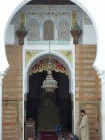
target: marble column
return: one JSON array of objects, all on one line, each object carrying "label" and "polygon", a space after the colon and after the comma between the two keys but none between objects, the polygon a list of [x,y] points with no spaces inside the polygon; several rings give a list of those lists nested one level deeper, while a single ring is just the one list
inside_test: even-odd
[{"label": "marble column", "polygon": [[102,136],[101,134],[102,140],[105,140],[105,72],[102,73],[102,75],[101,73],[99,77],[101,78],[101,128],[102,134],[101,132]]}]

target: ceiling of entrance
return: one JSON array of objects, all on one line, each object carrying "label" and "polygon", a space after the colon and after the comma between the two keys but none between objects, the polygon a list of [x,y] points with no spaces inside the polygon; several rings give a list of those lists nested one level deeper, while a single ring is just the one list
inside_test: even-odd
[{"label": "ceiling of entrance", "polygon": [[76,4],[69,0],[32,0],[28,3],[26,4],[33,5],[48,5],[50,1],[50,4],[57,5],[74,5]]}]

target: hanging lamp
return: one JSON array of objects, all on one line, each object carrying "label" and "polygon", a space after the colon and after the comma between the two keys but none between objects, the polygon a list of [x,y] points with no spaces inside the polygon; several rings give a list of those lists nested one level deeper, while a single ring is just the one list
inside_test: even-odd
[{"label": "hanging lamp", "polygon": [[[54,93],[54,91],[57,87],[58,89],[57,82],[53,77],[52,74],[52,67],[51,60],[50,47],[50,36],[49,38],[49,60],[47,70],[47,74],[46,78],[43,82],[43,85],[40,87],[46,90],[46,92],[50,92]],[[50,0],[49,1],[49,22],[50,20]],[[50,31],[50,26],[48,29],[49,33]]]}]

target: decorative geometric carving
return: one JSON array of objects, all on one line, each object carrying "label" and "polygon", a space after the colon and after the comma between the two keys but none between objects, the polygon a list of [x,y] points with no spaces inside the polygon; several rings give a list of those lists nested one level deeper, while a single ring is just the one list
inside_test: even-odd
[{"label": "decorative geometric carving", "polygon": [[30,19],[32,20],[28,21],[27,26],[28,31],[27,40],[30,41],[36,41],[40,40],[40,23],[35,19]]},{"label": "decorative geometric carving", "polygon": [[69,62],[70,62],[74,61],[72,59],[72,52],[70,51],[59,51],[59,53],[60,53],[66,57]]},{"label": "decorative geometric carving", "polygon": [[76,11],[72,11],[72,22],[71,27],[73,27],[77,25],[77,12]]},{"label": "decorative geometric carving", "polygon": [[71,31],[70,32],[73,37],[73,42],[74,44],[78,44],[78,37],[80,36],[81,32],[81,31],[78,25],[77,20],[77,12],[76,11],[72,11],[72,18]]},{"label": "decorative geometric carving", "polygon": [[30,60],[41,51],[27,51],[25,55],[25,64],[27,65]]},{"label": "decorative geometric carving", "polygon": [[[78,16],[77,17],[77,22],[82,23],[83,13],[79,7],[75,5],[51,5],[50,14],[50,18],[53,23],[53,40],[55,39],[56,41],[61,42],[61,44],[65,42],[63,41],[66,41],[66,43],[70,41],[70,26],[72,26],[72,22],[74,24],[75,22],[74,17]],[[49,7],[46,5],[26,5],[18,12],[17,13],[15,17],[13,21],[12,19],[12,23],[15,23],[15,30],[19,29],[20,23],[25,24],[27,25],[27,29],[28,29],[28,22],[31,20],[37,20],[39,24],[38,28],[39,26],[40,33],[30,31],[28,34],[28,40],[27,44],[31,45],[35,45],[38,40],[38,44],[40,39],[42,42],[42,38],[44,41],[44,26],[43,26],[45,21],[49,19]],[[69,26],[68,29],[69,33],[68,31],[67,33],[65,29],[61,31],[59,32],[61,33],[57,33],[56,30],[57,29],[59,25],[58,26],[60,20],[65,20],[71,25],[67,25]],[[17,40],[15,37],[16,40],[15,40],[17,44]],[[76,14],[79,13],[79,15]],[[73,17],[74,19],[72,19]],[[32,36],[32,40],[31,38]],[[62,42],[61,41],[62,38]],[[82,27],[81,28],[82,30]]]},{"label": "decorative geometric carving", "polygon": [[68,41],[70,40],[70,24],[67,20],[63,19],[59,21],[58,26],[58,40],[61,41],[59,40]]},{"label": "decorative geometric carving", "polygon": [[25,22],[26,18],[25,15],[25,11],[20,11],[20,23],[23,24],[21,25],[25,27]]},{"label": "decorative geometric carving", "polygon": [[45,22],[44,25],[44,40],[54,40],[54,32],[53,34],[54,30],[54,26],[52,21],[49,20]]}]

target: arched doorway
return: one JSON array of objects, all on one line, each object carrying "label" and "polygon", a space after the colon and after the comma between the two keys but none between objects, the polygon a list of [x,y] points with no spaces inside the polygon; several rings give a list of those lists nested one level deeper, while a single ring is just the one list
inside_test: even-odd
[{"label": "arched doorway", "polygon": [[39,130],[43,129],[47,130],[54,130],[57,124],[60,124],[62,129],[62,130],[71,131],[72,129],[72,106],[71,95],[69,92],[69,80],[67,76],[59,72],[59,73],[53,71],[53,74],[52,74],[54,78],[58,83],[58,89],[56,89],[54,93],[46,93],[44,89],[41,88],[42,84],[42,83],[46,77],[46,72],[37,73],[30,76],[29,79],[29,92],[27,95],[26,114],[26,119],[33,118],[36,122],[37,129]]},{"label": "arched doorway", "polygon": [[[68,60],[67,60],[61,55],[60,54],[53,51],[51,52],[51,56],[53,59],[54,69],[52,74],[54,78],[58,83],[58,87],[55,91],[54,93],[46,93],[44,89],[41,88],[42,84],[46,77],[46,72],[43,67],[45,62],[48,58],[49,57],[48,52],[43,52],[38,55],[29,62],[30,63],[28,67],[27,65],[27,79],[28,82],[27,87],[28,87],[25,91],[27,90],[27,95],[25,95],[27,100],[25,101],[26,103],[26,108],[25,113],[26,121],[28,118],[32,118],[37,122],[36,125],[36,129],[39,130],[44,130],[42,129],[49,130],[55,130],[57,124],[60,124],[62,131],[72,131],[74,128],[73,120],[74,120],[73,108],[74,104],[73,106],[74,101],[73,94],[71,91],[72,88],[71,87],[73,83],[72,76],[73,78],[72,68],[71,70],[70,63],[68,66]],[[65,65],[66,67],[63,66]],[[48,116],[47,118],[45,117]],[[52,120],[51,118],[52,116]]]}]

